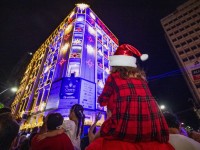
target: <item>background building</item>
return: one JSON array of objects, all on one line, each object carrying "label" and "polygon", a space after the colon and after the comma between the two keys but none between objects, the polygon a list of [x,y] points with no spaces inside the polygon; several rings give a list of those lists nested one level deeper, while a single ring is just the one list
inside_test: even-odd
[{"label": "background building", "polygon": [[[198,0],[190,0],[185,3],[179,6],[175,11],[164,18],[161,21],[162,26],[165,32],[165,36],[173,54],[182,72],[192,94],[194,99],[194,103],[195,107],[193,107],[198,109],[198,106],[200,106],[200,1]],[[164,55],[163,58],[164,60]]]},{"label": "background building", "polygon": [[[95,116],[96,112],[100,111],[104,112],[105,108],[100,107],[96,101],[97,98],[101,92],[110,69],[109,67],[108,60],[109,56],[115,51],[118,46],[118,40],[115,36],[86,4],[77,4],[77,6],[64,20],[41,46],[35,53],[25,72],[22,80],[11,108],[17,119],[22,120],[21,129],[30,129],[37,126],[41,126],[43,122],[43,116],[47,114],[49,111],[60,112],[66,119],[68,116],[70,108],[73,104],[78,103],[84,106],[86,117],[86,124],[91,124]],[[99,123],[100,126],[105,118],[105,114],[103,114]]]}]

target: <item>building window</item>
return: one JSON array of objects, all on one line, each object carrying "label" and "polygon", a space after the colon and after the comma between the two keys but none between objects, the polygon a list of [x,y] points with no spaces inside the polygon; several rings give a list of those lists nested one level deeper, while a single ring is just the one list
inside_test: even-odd
[{"label": "building window", "polygon": [[192,41],[190,38],[188,41],[187,39],[187,43],[191,43]]},{"label": "building window", "polygon": [[198,37],[194,37],[193,39],[194,41],[198,40]]},{"label": "building window", "polygon": [[179,32],[179,31],[178,30],[173,33],[176,34]]},{"label": "building window", "polygon": [[175,26],[174,24],[171,28],[173,28],[171,29],[175,28]]},{"label": "building window", "polygon": [[186,54],[187,53],[190,52],[190,49],[188,48],[184,50]]},{"label": "building window", "polygon": [[183,21],[181,21],[182,24],[186,22],[184,19]]},{"label": "building window", "polygon": [[175,45],[175,48],[179,48],[181,46],[179,45]]},{"label": "building window", "polygon": [[186,42],[182,42],[181,45],[184,46],[186,45]]},{"label": "building window", "polygon": [[184,62],[188,61],[188,58],[183,58],[182,61]]},{"label": "building window", "polygon": [[177,39],[179,40],[183,37],[181,36],[177,37]]},{"label": "building window", "polygon": [[194,18],[197,17],[197,14],[195,14],[191,16]]},{"label": "building window", "polygon": [[198,59],[200,56],[200,52],[198,53],[196,53],[195,55]]},{"label": "building window", "polygon": [[183,31],[185,29],[183,28],[182,28],[178,31]]},{"label": "building window", "polygon": [[193,55],[188,57],[190,61],[191,60],[195,59],[195,58]]},{"label": "building window", "polygon": [[178,40],[175,38],[176,39],[172,39],[172,42],[174,42]]},{"label": "building window", "polygon": [[168,31],[171,29],[169,28],[167,29],[165,30]]},{"label": "building window", "polygon": [[193,34],[195,32],[193,31],[189,31],[189,34]]},{"label": "building window", "polygon": [[197,23],[194,22],[190,24],[192,25],[190,26],[193,26]]},{"label": "building window", "polygon": [[179,55],[185,54],[183,53],[185,52],[181,51],[177,53],[179,53]]},{"label": "building window", "polygon": [[173,34],[174,33],[170,33],[169,36],[172,36]]},{"label": "building window", "polygon": [[186,25],[185,28],[186,29],[190,27],[189,25]]},{"label": "building window", "polygon": [[188,33],[183,34],[183,37],[187,37],[188,35]]},{"label": "building window", "polygon": [[195,29],[196,32],[200,30],[199,26],[198,28]]},{"label": "building window", "polygon": [[175,26],[180,26],[182,24],[179,23]]},{"label": "building window", "polygon": [[194,50],[198,48],[196,46],[192,46],[191,49]]},{"label": "building window", "polygon": [[191,20],[193,18],[190,17],[186,19],[188,20],[187,21]]}]

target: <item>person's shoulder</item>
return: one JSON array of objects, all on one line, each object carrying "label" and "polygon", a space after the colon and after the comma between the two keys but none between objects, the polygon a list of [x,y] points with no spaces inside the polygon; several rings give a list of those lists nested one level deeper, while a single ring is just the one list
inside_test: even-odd
[{"label": "person's shoulder", "polygon": [[191,138],[188,137],[180,134],[170,134],[169,137],[169,143],[173,145],[175,148],[178,147],[184,147],[185,149],[189,148],[193,148],[195,150],[200,149],[200,143],[196,141]]},{"label": "person's shoulder", "polygon": [[64,126],[76,126],[75,122],[71,120],[64,120],[63,123]]}]

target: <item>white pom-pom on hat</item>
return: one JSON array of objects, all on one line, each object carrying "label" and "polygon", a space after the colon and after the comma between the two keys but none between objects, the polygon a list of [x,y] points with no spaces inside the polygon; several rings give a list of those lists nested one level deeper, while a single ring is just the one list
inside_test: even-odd
[{"label": "white pom-pom on hat", "polygon": [[140,58],[142,61],[146,61],[148,58],[149,57],[148,54],[142,54],[140,57]]}]

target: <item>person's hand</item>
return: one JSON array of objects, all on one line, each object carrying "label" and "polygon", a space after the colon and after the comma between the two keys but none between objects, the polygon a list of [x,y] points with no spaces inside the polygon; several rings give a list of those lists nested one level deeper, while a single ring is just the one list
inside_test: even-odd
[{"label": "person's hand", "polygon": [[101,118],[101,112],[100,112],[96,115],[95,120],[96,124]]},{"label": "person's hand", "polygon": [[37,141],[40,141],[46,138],[46,133],[42,134],[41,133],[38,137],[37,135]]}]

